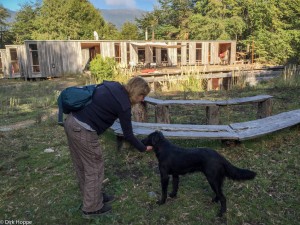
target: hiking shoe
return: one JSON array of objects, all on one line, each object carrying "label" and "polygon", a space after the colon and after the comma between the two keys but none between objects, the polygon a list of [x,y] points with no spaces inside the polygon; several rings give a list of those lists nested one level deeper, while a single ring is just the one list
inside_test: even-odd
[{"label": "hiking shoe", "polygon": [[109,195],[105,193],[103,193],[103,203],[107,203],[111,202],[115,200],[115,197],[113,195]]},{"label": "hiking shoe", "polygon": [[[103,193],[103,203],[109,203],[114,201],[115,199],[115,197],[113,195],[109,195],[105,193]],[[81,209],[83,205],[82,202],[78,207],[78,209]]]},{"label": "hiking shoe", "polygon": [[82,210],[83,218],[88,219],[89,219],[101,216],[107,213],[112,210],[112,207],[110,205],[104,204],[102,208],[99,210],[92,212],[86,212]]}]

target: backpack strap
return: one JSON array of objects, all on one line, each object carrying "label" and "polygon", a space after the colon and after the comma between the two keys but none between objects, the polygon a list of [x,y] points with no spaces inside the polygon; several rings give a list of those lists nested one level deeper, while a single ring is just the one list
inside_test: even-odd
[{"label": "backpack strap", "polygon": [[61,94],[58,98],[58,125],[63,126],[64,126],[63,119],[63,112],[62,103]]}]

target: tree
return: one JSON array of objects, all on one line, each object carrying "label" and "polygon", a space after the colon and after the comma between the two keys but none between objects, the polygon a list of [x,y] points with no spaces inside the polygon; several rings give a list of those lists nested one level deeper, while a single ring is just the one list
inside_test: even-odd
[{"label": "tree", "polygon": [[138,27],[136,26],[137,25],[130,22],[126,22],[122,25],[120,35],[120,39],[125,40],[135,40],[139,39],[139,36]]},{"label": "tree", "polygon": [[[160,6],[159,8],[155,8],[153,12],[149,12],[145,14],[142,18],[137,20],[138,26],[139,28],[144,30],[147,29],[152,29],[152,38],[153,36],[157,39],[184,39],[187,35],[188,31],[187,26],[189,22],[189,16],[192,14],[194,5],[196,1],[194,0],[158,0]],[[157,33],[154,36],[154,31]]]},{"label": "tree", "polygon": [[26,3],[22,5],[20,10],[16,13],[15,20],[12,24],[10,29],[13,34],[14,38],[14,43],[17,44],[22,44],[24,40],[31,40],[32,38],[32,34],[36,29],[34,23],[38,10],[39,12],[40,6],[38,2],[34,3],[36,4],[32,4]]},{"label": "tree", "polygon": [[96,31],[98,32],[99,36],[104,36],[103,32],[103,28],[105,24],[104,20],[99,11],[87,0],[44,0],[38,15],[37,16],[34,24],[37,28],[32,35],[34,39],[46,40],[57,39],[63,40],[68,39],[93,39],[93,32]]},{"label": "tree", "polygon": [[100,35],[101,39],[106,40],[116,40],[120,39],[120,34],[118,30],[115,25],[109,22],[110,23],[107,23],[103,26],[101,30],[102,35],[101,37]]},{"label": "tree", "polygon": [[9,18],[9,14],[6,8],[4,8],[1,4],[0,7],[0,26],[7,25],[7,23],[5,21],[8,16]]},{"label": "tree", "polygon": [[9,17],[9,13],[8,13],[7,9],[5,9],[1,4],[0,7],[0,48],[3,48],[4,46],[5,33],[7,33],[7,29],[6,28],[7,24],[6,22],[6,18]]}]

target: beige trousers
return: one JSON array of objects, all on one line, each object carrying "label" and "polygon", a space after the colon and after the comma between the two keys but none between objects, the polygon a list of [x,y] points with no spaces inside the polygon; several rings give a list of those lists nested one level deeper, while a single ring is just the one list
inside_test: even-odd
[{"label": "beige trousers", "polygon": [[94,131],[90,131],[86,129],[77,123],[73,116],[70,114],[67,118],[64,124],[64,128],[67,135],[68,143],[71,157],[76,173],[83,199],[83,205],[82,210],[87,212],[91,212],[99,210],[103,207],[102,185],[104,177],[104,161],[102,155],[102,151],[97,133]]}]

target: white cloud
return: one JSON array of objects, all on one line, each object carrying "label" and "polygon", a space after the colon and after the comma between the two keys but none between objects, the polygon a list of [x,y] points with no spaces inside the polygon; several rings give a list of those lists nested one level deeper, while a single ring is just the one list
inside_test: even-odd
[{"label": "white cloud", "polygon": [[108,6],[119,7],[117,6],[129,8],[134,8],[136,7],[136,3],[135,0],[105,0],[105,2]]}]

